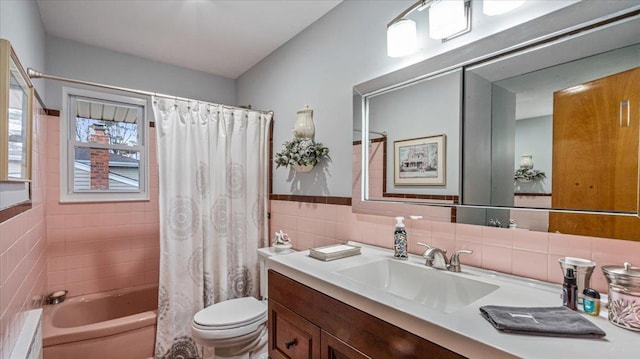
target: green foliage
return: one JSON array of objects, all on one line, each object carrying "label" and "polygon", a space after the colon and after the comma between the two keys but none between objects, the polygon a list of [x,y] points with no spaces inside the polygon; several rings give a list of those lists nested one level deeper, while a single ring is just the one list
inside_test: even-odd
[{"label": "green foliage", "polygon": [[520,168],[515,171],[514,178],[514,180],[516,180],[524,182],[528,182],[536,180],[541,180],[545,178],[546,178],[546,176],[544,172],[532,169],[522,168]]},{"label": "green foliage", "polygon": [[310,165],[314,166],[323,159],[330,159],[329,154],[328,156],[329,149],[322,144],[323,143],[315,142],[309,138],[295,138],[290,141],[286,141],[283,145],[283,150],[275,154],[276,169],[281,166],[285,167],[296,164],[301,166]]}]

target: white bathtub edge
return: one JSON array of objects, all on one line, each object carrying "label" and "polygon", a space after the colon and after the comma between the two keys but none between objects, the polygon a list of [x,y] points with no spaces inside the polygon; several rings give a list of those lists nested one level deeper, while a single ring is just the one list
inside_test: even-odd
[{"label": "white bathtub edge", "polygon": [[42,358],[42,350],[43,346],[42,341],[42,328],[41,323],[43,310],[40,308],[24,312],[24,324],[17,339],[16,343],[11,353],[10,358],[15,359],[31,359]]}]

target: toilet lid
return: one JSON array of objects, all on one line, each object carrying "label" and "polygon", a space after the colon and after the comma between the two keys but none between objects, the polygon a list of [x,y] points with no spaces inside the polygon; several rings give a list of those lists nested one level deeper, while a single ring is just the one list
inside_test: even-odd
[{"label": "toilet lid", "polygon": [[253,297],[245,297],[225,301],[214,304],[201,310],[194,315],[194,322],[202,326],[210,327],[218,329],[223,329],[234,328],[262,320],[266,316],[267,308],[265,305]]}]

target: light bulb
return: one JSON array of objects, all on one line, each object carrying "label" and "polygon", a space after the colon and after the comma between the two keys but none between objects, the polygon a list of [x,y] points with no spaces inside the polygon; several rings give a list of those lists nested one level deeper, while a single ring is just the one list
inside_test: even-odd
[{"label": "light bulb", "polygon": [[387,52],[389,57],[399,57],[408,55],[414,52],[417,47],[417,41],[416,24],[413,20],[403,19],[387,27]]},{"label": "light bulb", "polygon": [[467,20],[465,10],[464,0],[438,0],[431,5],[429,9],[429,36],[434,39],[443,39],[462,31],[466,29],[467,25]]}]

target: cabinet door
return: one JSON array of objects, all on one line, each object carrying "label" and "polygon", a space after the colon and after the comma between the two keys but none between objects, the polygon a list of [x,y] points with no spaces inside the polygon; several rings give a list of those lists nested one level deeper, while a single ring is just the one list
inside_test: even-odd
[{"label": "cabinet door", "polygon": [[341,340],[322,330],[321,333],[321,359],[371,359],[371,358]]},{"label": "cabinet door", "polygon": [[269,340],[269,356],[273,359],[320,359],[320,347],[321,339],[320,328],[271,299],[269,299]]},{"label": "cabinet door", "polygon": [[[553,161],[552,208],[585,209],[596,211],[623,211],[634,212],[638,210],[638,154],[639,138],[640,68],[636,68],[554,93],[553,132]],[[578,234],[621,239],[638,239],[640,235],[640,219],[633,217],[607,216],[573,213],[550,213],[549,231],[556,232]]]}]

